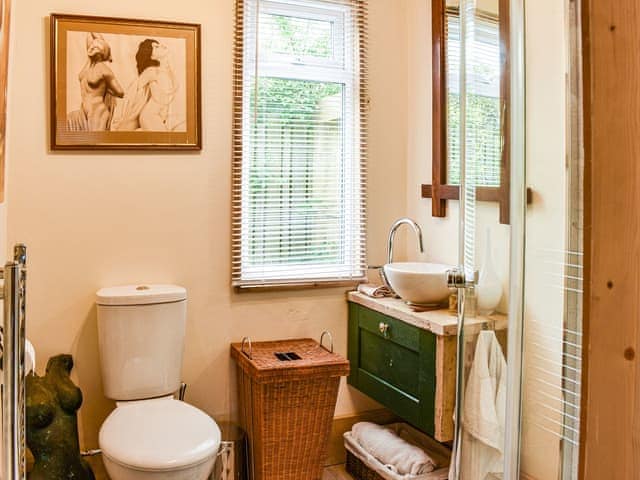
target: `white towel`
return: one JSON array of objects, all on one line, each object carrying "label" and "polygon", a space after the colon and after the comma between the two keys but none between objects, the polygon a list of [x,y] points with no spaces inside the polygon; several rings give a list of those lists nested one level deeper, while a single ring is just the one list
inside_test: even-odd
[{"label": "white towel", "polygon": [[387,286],[381,285],[377,285],[369,283],[367,284],[359,284],[357,288],[358,292],[368,296],[372,298],[381,298],[393,296],[393,294]]},{"label": "white towel", "polygon": [[373,423],[361,422],[354,425],[352,429],[353,438],[369,453],[385,465],[403,475],[419,475],[431,472],[436,468],[435,462],[421,449],[407,442],[388,429]]},{"label": "white towel", "polygon": [[[32,343],[27,339],[25,341],[25,376],[30,374],[31,372],[35,373],[36,363],[36,354],[35,349]],[[0,368],[0,385],[3,385],[4,376],[2,368]]]},{"label": "white towel", "polygon": [[463,414],[463,433],[460,451],[460,480],[488,480],[496,477],[501,478],[503,473],[503,456],[507,381],[506,362],[501,348],[493,331],[483,331],[479,334],[473,363],[470,371],[465,394]]}]

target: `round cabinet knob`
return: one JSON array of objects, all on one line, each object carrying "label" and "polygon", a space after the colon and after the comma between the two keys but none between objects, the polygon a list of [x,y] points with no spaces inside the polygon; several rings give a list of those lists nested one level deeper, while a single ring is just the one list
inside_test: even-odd
[{"label": "round cabinet knob", "polygon": [[386,337],[388,336],[389,330],[389,324],[382,322],[380,322],[379,325],[379,329],[380,333]]}]

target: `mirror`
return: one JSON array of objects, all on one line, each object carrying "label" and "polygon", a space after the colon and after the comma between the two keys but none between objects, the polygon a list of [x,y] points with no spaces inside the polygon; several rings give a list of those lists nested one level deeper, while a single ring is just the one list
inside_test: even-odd
[{"label": "mirror", "polygon": [[[465,114],[467,122],[473,123],[468,130],[475,133],[471,147],[477,158],[475,163],[480,167],[477,172],[477,185],[491,187],[500,187],[501,143],[500,40],[498,6],[497,0],[485,0],[484,5],[478,5],[473,32],[467,32],[472,37],[467,45],[467,88],[468,102]],[[445,84],[447,99],[447,184],[460,185],[460,101],[460,79],[461,65],[460,38],[461,30],[458,0],[447,0],[445,14],[445,61],[446,77]]]},{"label": "mirror", "polygon": [[[464,113],[467,126],[466,155],[474,157],[478,201],[499,202],[501,223],[509,223],[509,200],[508,123],[509,74],[508,57],[508,43],[509,29],[508,0],[477,0],[472,13],[473,21],[467,22],[466,65],[461,65],[461,43],[460,0],[433,0],[433,135],[433,184],[423,186],[423,197],[433,199],[432,216],[446,217],[446,200],[459,200],[460,166],[461,147],[460,142],[460,116]],[[467,69],[465,85],[468,101],[463,113],[460,108],[461,72],[463,66]]]}]

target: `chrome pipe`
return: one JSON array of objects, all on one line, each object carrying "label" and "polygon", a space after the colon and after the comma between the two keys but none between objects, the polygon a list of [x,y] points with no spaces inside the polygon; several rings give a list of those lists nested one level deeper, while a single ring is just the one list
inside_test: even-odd
[{"label": "chrome pipe", "polygon": [[465,370],[464,352],[465,344],[465,315],[466,293],[469,265],[466,249],[467,230],[475,225],[468,223],[469,217],[468,208],[474,206],[468,204],[476,199],[468,197],[467,192],[471,188],[475,193],[475,185],[469,185],[469,175],[467,161],[467,125],[466,120],[467,92],[467,45],[469,4],[469,0],[461,0],[459,6],[460,18],[460,76],[459,80],[460,102],[459,122],[460,126],[460,181],[458,238],[459,260],[459,267],[458,272],[461,276],[461,282],[458,286],[458,306],[456,342],[457,346],[456,365],[456,401],[454,409],[454,438],[449,479],[456,480],[461,479],[461,453],[462,445],[464,392],[465,382],[464,374]]},{"label": "chrome pipe", "polygon": [[3,344],[3,379],[2,414],[3,424],[2,429],[3,439],[3,479],[12,480],[21,480],[25,478],[25,462],[24,458],[25,446],[25,420],[24,349],[25,344],[24,327],[23,265],[18,261],[7,262],[5,267]]},{"label": "chrome pipe", "polygon": [[102,454],[102,450],[99,448],[95,449],[92,449],[80,452],[80,455],[84,457],[87,456],[95,456],[100,455]]},{"label": "chrome pipe", "polygon": [[14,261],[18,262],[23,268],[26,264],[26,245],[21,243],[14,245]]},{"label": "chrome pipe", "polygon": [[527,197],[526,186],[526,102],[525,37],[525,0],[510,0],[511,36],[510,40],[511,70],[511,152],[511,192],[510,273],[508,347],[507,375],[508,383],[507,389],[504,470],[504,479],[520,478],[520,460],[521,438],[523,362],[524,328],[524,295]]},{"label": "chrome pipe", "polygon": [[179,390],[179,400],[184,401],[186,393],[187,385],[186,383],[182,382],[180,387]]}]

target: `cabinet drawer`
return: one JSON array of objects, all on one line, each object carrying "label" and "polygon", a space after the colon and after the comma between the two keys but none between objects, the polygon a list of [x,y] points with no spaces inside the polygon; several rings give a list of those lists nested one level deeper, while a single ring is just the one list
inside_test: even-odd
[{"label": "cabinet drawer", "polygon": [[417,427],[424,430],[428,433],[433,434],[433,429],[429,420],[424,414],[424,410],[419,399],[399,389],[393,385],[363,370],[359,370],[358,375],[358,382],[357,389],[364,393],[389,409],[395,414]]},{"label": "cabinet drawer", "polygon": [[[420,329],[401,321],[374,311],[366,308],[358,308],[358,321],[360,329],[364,330],[368,332],[414,351],[418,353],[420,346]],[[380,328],[381,324],[387,326],[386,333],[382,332]]]}]

